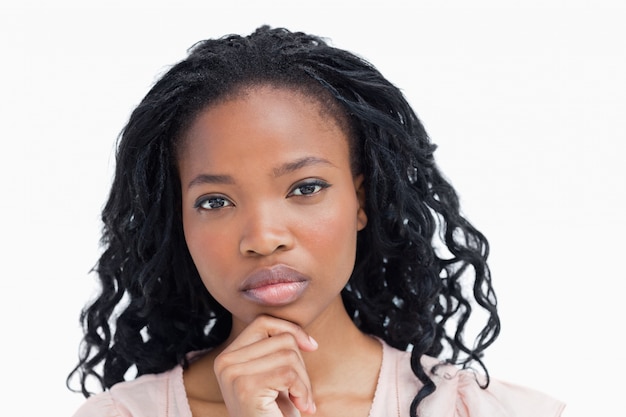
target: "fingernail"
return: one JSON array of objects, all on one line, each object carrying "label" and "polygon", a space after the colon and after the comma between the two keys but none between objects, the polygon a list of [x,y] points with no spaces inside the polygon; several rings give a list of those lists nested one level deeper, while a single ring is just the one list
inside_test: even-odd
[{"label": "fingernail", "polygon": [[310,413],[312,414],[316,412],[316,407],[315,402],[311,400],[309,407]]},{"label": "fingernail", "polygon": [[318,347],[318,344],[316,340],[311,336],[309,336],[310,343],[316,348]]}]

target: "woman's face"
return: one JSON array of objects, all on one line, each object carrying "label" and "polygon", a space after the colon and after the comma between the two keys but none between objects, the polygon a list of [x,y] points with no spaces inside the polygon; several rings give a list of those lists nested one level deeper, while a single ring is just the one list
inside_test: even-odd
[{"label": "woman's face", "polygon": [[361,176],[352,176],[348,138],[332,116],[325,112],[315,99],[287,89],[265,86],[250,89],[221,104],[210,107],[199,115],[186,136],[178,159],[182,193],[183,227],[188,248],[206,288],[219,303],[232,313],[234,331],[240,330],[260,314],[268,314],[306,326],[342,307],[340,294],[354,268],[357,234],[366,224]]}]

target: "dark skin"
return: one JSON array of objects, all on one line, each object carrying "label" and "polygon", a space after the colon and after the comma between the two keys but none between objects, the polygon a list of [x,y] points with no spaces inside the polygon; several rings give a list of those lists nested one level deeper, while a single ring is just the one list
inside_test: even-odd
[{"label": "dark skin", "polygon": [[374,396],[382,355],[381,342],[359,331],[345,310],[340,294],[354,267],[357,232],[365,228],[363,177],[352,172],[348,136],[334,119],[324,112],[315,99],[288,89],[265,85],[250,88],[201,113],[189,130],[178,158],[183,204],[183,226],[188,247],[207,290],[232,314],[233,324],[229,338],[221,345],[192,363],[184,373],[184,384],[193,416],[282,417],[312,414],[319,416],[367,416]]},{"label": "dark skin", "polygon": [[[310,381],[312,397],[316,407],[314,416],[367,416],[373,399],[381,357],[380,342],[362,334],[358,329],[353,335],[341,334],[335,342],[327,342],[328,346],[338,344],[342,350],[322,349],[323,341],[317,351],[307,352],[308,347],[306,341],[302,341],[302,347],[297,345],[297,337],[286,331],[287,337],[282,341],[286,346],[285,350],[300,351]],[[224,347],[212,351],[190,366],[184,375],[185,385],[193,417],[210,416],[230,416],[227,411],[215,371],[216,359],[223,353]],[[280,327],[285,324],[279,319],[263,317],[252,323],[250,329],[266,329],[276,324]],[[285,403],[281,406],[284,416],[299,415]],[[354,381],[369,381],[355,385]],[[304,336],[305,332],[298,330],[298,334]],[[337,362],[337,357],[346,359]],[[272,415],[259,413],[251,415]],[[363,348],[355,349],[355,345]]]}]

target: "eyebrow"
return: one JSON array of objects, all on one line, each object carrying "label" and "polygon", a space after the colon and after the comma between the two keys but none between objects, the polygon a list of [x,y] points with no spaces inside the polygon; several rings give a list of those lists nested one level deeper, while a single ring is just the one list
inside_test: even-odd
[{"label": "eyebrow", "polygon": [[218,175],[200,174],[188,183],[188,188],[198,185],[205,184],[234,184],[234,180],[231,176],[227,175]]},{"label": "eyebrow", "polygon": [[326,165],[334,166],[331,162],[323,158],[310,156],[301,158],[295,161],[286,163],[278,167],[273,169],[274,176],[279,177],[295,171],[304,167],[321,164]]},{"label": "eyebrow", "polygon": [[[325,165],[334,166],[331,162],[323,158],[310,156],[298,159],[292,162],[285,163],[273,169],[273,173],[276,178],[293,172],[308,166],[321,164]],[[229,175],[200,174],[188,183],[188,188],[198,185],[205,184],[235,184],[233,177]]]}]

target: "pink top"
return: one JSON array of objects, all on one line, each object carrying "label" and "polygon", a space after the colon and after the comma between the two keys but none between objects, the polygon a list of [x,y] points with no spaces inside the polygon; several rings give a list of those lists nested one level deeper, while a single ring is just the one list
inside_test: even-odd
[{"label": "pink top", "polygon": [[[540,392],[492,379],[488,388],[484,390],[478,386],[474,372],[459,369],[450,365],[443,365],[430,375],[437,387],[436,391],[421,402],[418,412],[419,417],[559,417],[564,408],[564,404]],[[116,384],[109,390],[91,397],[79,408],[73,417],[192,417],[183,382],[183,370],[180,365],[171,370],[160,374],[141,376],[132,381]],[[383,358],[373,402],[368,417],[408,417],[410,404],[419,388],[424,386],[411,371],[409,363],[410,353],[395,349],[383,342]],[[439,362],[433,358],[423,358],[422,363],[427,371]]]}]

